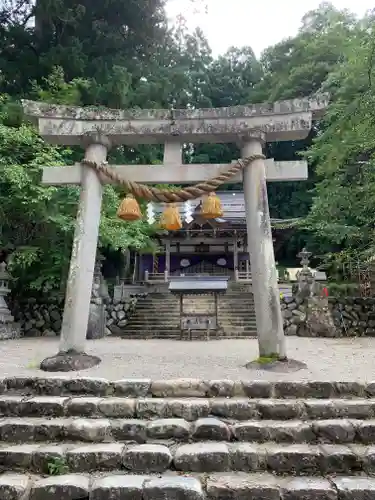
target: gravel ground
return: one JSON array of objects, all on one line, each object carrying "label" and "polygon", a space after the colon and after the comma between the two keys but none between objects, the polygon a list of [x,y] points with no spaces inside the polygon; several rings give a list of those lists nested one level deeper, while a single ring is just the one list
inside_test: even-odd
[{"label": "gravel ground", "polygon": [[[117,338],[108,338],[87,342],[87,352],[100,356],[102,360],[101,364],[91,369],[68,374],[73,377],[77,375],[103,377],[108,379],[135,378],[146,378],[159,379],[187,377],[210,379],[295,380],[348,381],[356,380],[361,381],[375,380],[375,338],[327,339],[316,339],[289,337],[287,341],[288,357],[307,363],[307,369],[292,373],[274,373],[262,371],[247,370],[244,365],[258,357],[257,343],[255,339],[242,340],[202,341],[183,342],[170,340],[125,340]],[[0,363],[2,376],[22,375],[26,376],[47,375],[38,369],[38,363],[45,357],[56,354],[58,347],[57,339],[41,338],[0,341]]]}]

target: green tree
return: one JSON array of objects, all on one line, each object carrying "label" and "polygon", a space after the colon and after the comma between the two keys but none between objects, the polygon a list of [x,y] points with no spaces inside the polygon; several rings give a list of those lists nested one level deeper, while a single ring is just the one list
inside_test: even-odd
[{"label": "green tree", "polygon": [[[0,247],[10,252],[10,267],[18,281],[18,291],[27,288],[45,291],[58,288],[61,281],[65,279],[69,260],[75,222],[79,189],[71,187],[46,187],[40,185],[41,167],[63,164],[71,161],[72,151],[49,146],[37,134],[34,128],[24,123],[11,126],[3,124],[11,121],[8,110],[13,108],[6,97],[2,95],[0,103],[0,171],[1,175],[0,192]],[[106,185],[104,192],[99,244],[116,249],[129,247],[144,248],[153,244],[150,237],[154,229],[143,221],[133,224],[124,223],[115,216],[120,197],[112,186]]]},{"label": "green tree", "polygon": [[68,80],[83,78],[93,79],[99,87],[108,83],[107,77],[115,67],[124,68],[136,77],[135,69],[149,59],[158,43],[162,43],[166,30],[166,23],[163,0],[133,0],[125,2],[120,0],[92,1],[82,0],[78,2],[70,0],[38,0],[34,3],[27,0],[8,0],[3,2],[0,14],[0,50],[2,55],[0,65],[2,80],[0,91],[22,95],[30,89],[30,82],[34,80],[39,82],[50,74],[56,65],[62,67]]},{"label": "green tree", "polygon": [[[277,100],[298,98],[311,95],[322,90],[325,82],[345,61],[347,51],[361,24],[349,11],[337,9],[325,1],[317,9],[307,13],[302,20],[301,28],[295,37],[291,37],[265,50],[260,60],[263,70],[263,75],[260,80],[249,93],[250,102],[272,102]],[[318,180],[316,169],[316,161],[309,157],[309,181],[268,184],[268,190],[271,216],[283,218],[308,216],[313,200],[313,191]],[[305,140],[270,144],[267,148],[267,155],[278,160],[298,160],[311,145],[314,138],[319,134],[322,127],[322,123],[315,123],[311,132]],[[321,253],[323,243],[315,232],[297,230],[284,246],[287,250],[284,254],[288,260],[294,258],[299,249],[306,244],[317,253]]]},{"label": "green tree", "polygon": [[318,91],[327,77],[345,57],[345,51],[357,26],[358,22],[352,14],[345,10],[338,10],[330,3],[324,2],[315,10],[309,12],[302,18],[302,26],[297,36],[289,38],[265,50],[261,58],[261,63],[264,70],[264,76],[251,95],[252,101],[271,101],[286,99],[292,99],[311,95]]},{"label": "green tree", "polygon": [[366,256],[374,255],[375,249],[374,229],[375,225],[375,169],[375,90],[374,86],[375,74],[375,45],[374,41],[375,27],[374,17],[370,16],[363,21],[361,28],[352,38],[346,53],[346,60],[328,78],[323,88],[329,90],[332,95],[332,101],[323,124],[322,130],[308,153],[309,160],[317,164],[317,172],[321,178],[316,187],[313,206],[307,220],[308,227],[334,250],[344,250],[350,254]]}]

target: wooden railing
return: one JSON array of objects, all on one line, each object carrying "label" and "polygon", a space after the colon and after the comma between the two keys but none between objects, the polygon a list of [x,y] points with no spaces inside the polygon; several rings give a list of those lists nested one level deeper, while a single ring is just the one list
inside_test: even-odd
[{"label": "wooden railing", "polygon": [[[165,283],[169,281],[169,272],[167,271],[160,273],[153,273],[146,270],[145,273],[145,282],[152,283]],[[234,280],[237,282],[252,283],[252,276],[251,271],[244,271],[234,270]],[[200,276],[205,275],[209,276],[209,273],[200,274]],[[190,276],[193,274],[187,274]],[[289,289],[289,286],[286,287]],[[198,272],[197,275],[198,277]]]},{"label": "wooden railing", "polygon": [[250,271],[240,271],[236,269],[235,272],[235,281],[238,282],[252,283],[252,276]]},{"label": "wooden railing", "polygon": [[150,273],[150,272],[146,270],[145,273],[145,282],[152,283],[161,283],[168,282],[169,280],[169,275],[168,271],[164,271],[163,273]]},{"label": "wooden railing", "polygon": [[[248,271],[241,271],[235,270],[235,281],[238,282],[244,282],[251,283],[252,281],[252,275],[250,270]],[[277,271],[277,278],[279,282],[279,274]]]},{"label": "wooden railing", "polygon": [[[145,282],[152,283],[163,283],[169,281],[169,275],[168,271],[161,273],[153,273],[146,270],[145,273]],[[252,279],[251,272],[235,270],[234,274],[234,278],[236,282],[244,282],[251,283]]]}]

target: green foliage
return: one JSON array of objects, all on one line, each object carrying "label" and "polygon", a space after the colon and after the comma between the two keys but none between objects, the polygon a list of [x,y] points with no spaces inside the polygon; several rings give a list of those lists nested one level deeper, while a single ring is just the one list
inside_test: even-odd
[{"label": "green foliage", "polygon": [[283,99],[291,99],[310,95],[320,90],[322,84],[330,73],[343,58],[346,46],[351,37],[352,31],[357,27],[357,21],[349,12],[338,10],[329,3],[322,3],[318,9],[309,12],[303,17],[301,30],[296,37],[287,39],[268,49],[262,55],[261,62],[264,69],[264,76],[256,87],[254,96],[258,101],[266,100],[271,101]]},{"label": "green foliage", "polygon": [[63,68],[57,65],[47,77],[43,77],[41,86],[37,82],[33,82],[32,87],[32,92],[38,100],[55,104],[76,105],[80,105],[82,102],[82,94],[90,88],[90,82],[81,78],[74,79],[70,82],[66,82]]},{"label": "green foliage", "polygon": [[[30,286],[38,288],[40,284],[39,264],[43,263],[52,274],[58,269],[61,275],[61,254],[55,254],[54,249],[62,242],[67,241],[73,222],[72,202],[76,203],[76,196],[68,189],[60,191],[52,187],[47,188],[40,186],[41,166],[46,165],[60,164],[62,159],[58,151],[44,143],[37,135],[34,129],[26,125],[22,125],[18,128],[5,126],[0,124],[0,169],[1,173],[0,196],[0,213],[1,229],[0,238],[1,246],[13,250],[10,266],[20,280],[29,274],[30,280]],[[47,289],[52,285],[47,277]]]},{"label": "green foliage", "polygon": [[69,468],[65,459],[63,458],[59,458],[55,458],[50,460],[47,464],[48,474],[52,476],[64,475],[69,473]]},{"label": "green foliage", "polygon": [[356,297],[360,296],[360,289],[358,283],[329,283],[327,289],[328,287],[328,292],[330,297]]},{"label": "green foliage", "polygon": [[[33,81],[40,82],[51,73],[55,66],[61,66],[69,81],[78,78],[88,78],[95,82],[98,88],[109,84],[108,75],[114,67],[126,68],[130,74],[140,71],[148,59],[152,56],[154,48],[164,41],[166,34],[166,22],[163,8],[164,0],[130,0],[126,2],[119,0],[109,0],[105,2],[86,0],[75,2],[68,0],[39,0],[32,2],[25,0],[8,0],[0,6],[0,49],[2,56],[0,60],[0,73],[2,77],[0,90],[14,95],[21,95],[30,90]],[[34,17],[34,25],[31,29],[29,21]]]},{"label": "green foliage", "polygon": [[[28,288],[45,291],[59,289],[60,281],[66,277],[75,223],[79,190],[74,187],[46,187],[40,185],[41,167],[51,167],[68,162],[72,152],[66,149],[62,153],[59,149],[46,144],[31,126],[23,124],[18,127],[11,127],[0,124],[0,171],[1,175],[0,192],[0,244],[2,248],[11,251],[9,263],[10,269],[17,281],[17,289]],[[113,247],[114,249],[133,247],[138,249],[153,248],[151,237],[155,229],[144,221],[133,224],[122,222],[115,216],[120,197],[114,187],[106,185],[104,191],[100,230],[100,245]]]},{"label": "green foliage", "polygon": [[321,132],[307,154],[309,160],[317,165],[317,173],[321,177],[315,188],[313,205],[306,222],[307,227],[321,238],[337,248],[364,258],[374,255],[375,249],[374,227],[375,223],[375,156],[375,90],[373,82],[375,77],[374,58],[375,54],[374,33],[374,22],[370,17],[360,30],[353,35],[345,55],[345,60],[326,80],[324,87],[332,92],[332,102],[322,126]]}]

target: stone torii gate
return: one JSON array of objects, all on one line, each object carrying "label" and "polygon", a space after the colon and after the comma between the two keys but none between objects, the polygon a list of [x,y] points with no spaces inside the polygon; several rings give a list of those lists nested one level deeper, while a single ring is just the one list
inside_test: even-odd
[{"label": "stone torii gate", "polygon": [[[310,99],[302,99],[265,104],[212,109],[176,110],[118,110],[72,107],[23,100],[24,113],[37,123],[40,135],[50,143],[58,145],[79,145],[85,149],[85,159],[100,164],[105,163],[109,149],[118,145],[165,144],[164,165],[131,165],[111,167],[120,177],[146,184],[170,183],[175,184],[193,184],[225,172],[231,165],[187,165],[182,163],[182,147],[184,143],[237,143],[241,148],[242,159],[257,154],[258,158],[243,169],[243,177],[248,239],[260,356],[276,356],[280,359],[286,359],[285,343],[269,214],[266,181],[303,180],[307,178],[307,162],[275,162],[271,159],[264,160],[259,158],[266,142],[300,140],[309,134],[313,120],[321,117],[328,103],[328,96],[323,95]],[[100,219],[103,182],[112,182],[90,166],[78,164],[73,166],[44,168],[42,182],[47,185],[80,184],[81,190],[67,288],[59,351],[57,355],[42,362],[41,368],[50,371],[64,371],[84,369],[99,363],[100,358],[85,353],[86,335]],[[230,182],[240,182],[241,178],[237,175]]]}]

